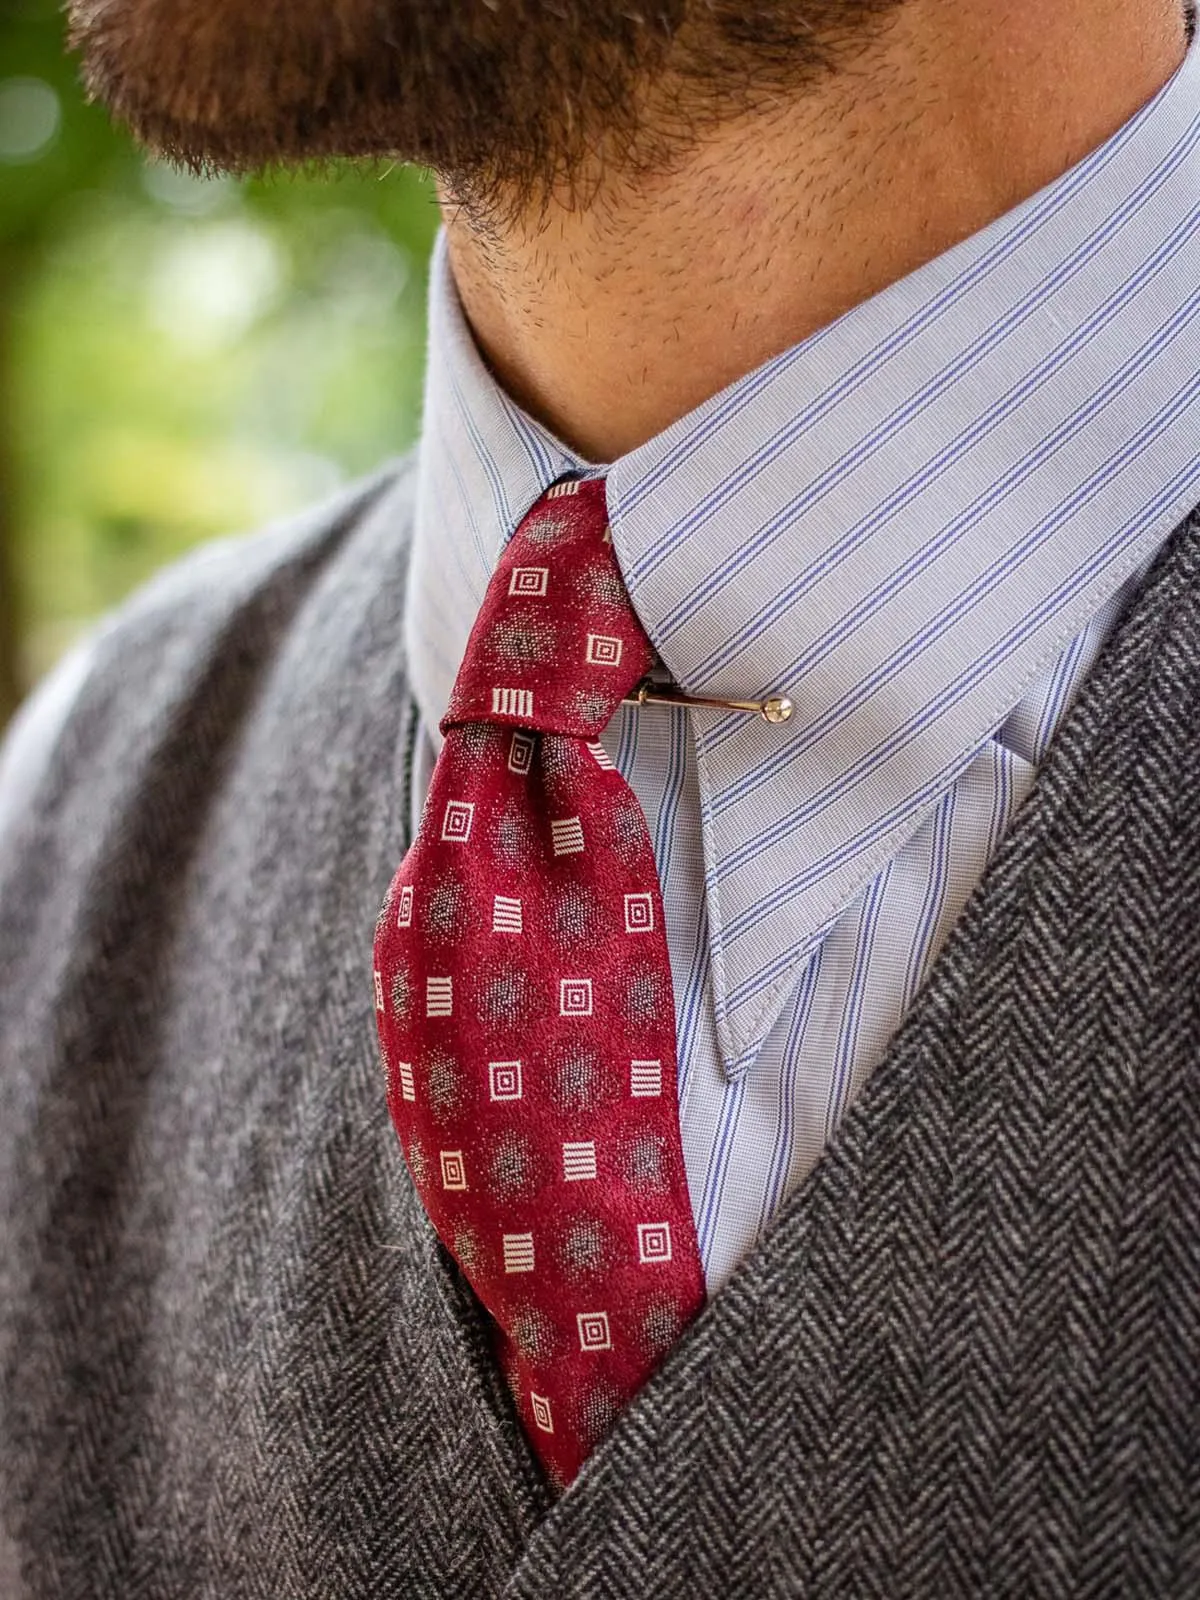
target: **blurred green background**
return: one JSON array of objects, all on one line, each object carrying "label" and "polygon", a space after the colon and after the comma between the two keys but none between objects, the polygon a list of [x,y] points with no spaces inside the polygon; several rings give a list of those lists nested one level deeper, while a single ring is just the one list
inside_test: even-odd
[{"label": "blurred green background", "polygon": [[98,108],[85,104],[54,0],[0,0],[0,726],[23,694],[93,619],[161,564],[206,537],[250,527],[321,496],[403,448],[416,434],[423,363],[426,266],[437,220],[431,187],[414,171],[342,168],[263,180],[200,179],[144,157]]}]

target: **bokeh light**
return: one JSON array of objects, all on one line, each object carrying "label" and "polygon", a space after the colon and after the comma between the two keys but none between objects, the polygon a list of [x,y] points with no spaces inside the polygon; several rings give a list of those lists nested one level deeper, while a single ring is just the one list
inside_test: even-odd
[{"label": "bokeh light", "polygon": [[417,429],[423,364],[426,268],[438,216],[429,184],[412,170],[341,167],[240,181],[195,175],[142,155],[99,108],[84,103],[54,0],[19,0],[0,17],[0,724],[18,696],[130,589],[197,541],[252,528],[312,501],[408,448]]}]

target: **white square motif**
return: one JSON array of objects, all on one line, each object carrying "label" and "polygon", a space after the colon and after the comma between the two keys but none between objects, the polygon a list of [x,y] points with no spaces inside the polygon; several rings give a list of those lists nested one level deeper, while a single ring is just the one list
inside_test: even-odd
[{"label": "white square motif", "polygon": [[587,743],[587,749],[597,763],[602,769],[610,771],[615,769],[614,764],[601,741]]},{"label": "white square motif", "polygon": [[504,1269],[506,1274],[528,1273],[535,1271],[535,1260],[533,1234],[529,1233],[502,1235]]},{"label": "white square motif", "polygon": [[414,893],[412,885],[406,885],[401,889],[398,903],[397,920],[397,927],[406,928],[411,926],[413,911],[413,897]]},{"label": "white square motif", "polygon": [[382,982],[382,975],[377,968],[373,973],[374,981],[375,1005],[378,1012],[385,1012],[385,1007],[384,996]]},{"label": "white square motif", "polygon": [[443,1186],[445,1190],[465,1191],[468,1187],[462,1150],[440,1151],[440,1162]]},{"label": "white square motif", "polygon": [[586,661],[590,664],[612,667],[620,666],[623,650],[623,642],[620,638],[589,633],[587,638]]},{"label": "white square motif", "polygon": [[430,977],[426,978],[426,1017],[450,1017],[453,1012],[453,980],[451,976]]},{"label": "white square motif", "polygon": [[591,1016],[593,1011],[592,979],[588,978],[562,978],[560,982],[560,1015],[570,1017]]},{"label": "white square motif", "polygon": [[499,1061],[489,1063],[490,1098],[494,1101],[517,1100],[522,1097],[522,1070],[520,1061]]},{"label": "white square motif", "polygon": [[587,1352],[602,1351],[612,1348],[608,1316],[606,1311],[596,1311],[577,1313],[577,1325],[581,1350]]},{"label": "white square motif", "polygon": [[651,893],[627,893],[624,898],[625,914],[625,928],[627,933],[651,932],[654,926],[653,909],[653,899]]},{"label": "white square motif", "polygon": [[492,932],[518,934],[523,933],[523,920],[522,903],[520,898],[495,895],[494,899]]},{"label": "white square motif", "polygon": [[668,1262],[673,1258],[669,1222],[641,1223],[637,1224],[639,1257],[640,1263],[649,1264]]},{"label": "white square motif", "polygon": [[581,479],[566,479],[551,486],[546,492],[546,499],[554,499],[571,496],[578,495]]},{"label": "white square motif", "polygon": [[549,569],[545,567],[517,567],[512,570],[508,592],[510,596],[535,597],[544,597],[547,593]]},{"label": "white square motif", "polygon": [[533,716],[534,701],[532,691],[525,688],[493,686],[492,691],[492,699],[491,708],[493,713],[528,718]]},{"label": "white square motif", "polygon": [[662,1064],[660,1060],[646,1061],[633,1060],[631,1064],[630,1083],[630,1092],[633,1097],[659,1097],[662,1092]]},{"label": "white square motif", "polygon": [[582,852],[586,848],[580,817],[576,816],[566,818],[552,819],[551,826],[553,853],[557,856]]},{"label": "white square motif", "polygon": [[415,1102],[415,1090],[412,1065],[407,1062],[398,1062],[396,1068],[402,1099],[407,1102]]},{"label": "white square motif", "polygon": [[451,800],[446,803],[441,836],[443,841],[461,843],[466,842],[470,837],[473,820],[474,804],[457,800]]},{"label": "white square motif", "polygon": [[531,771],[535,741],[534,736],[528,733],[517,731],[512,736],[508,760],[508,769],[519,776],[526,776]]},{"label": "white square motif", "polygon": [[531,1406],[535,1423],[540,1430],[546,1433],[554,1433],[551,1408],[549,1399],[530,1391]]},{"label": "white square motif", "polygon": [[579,1142],[563,1142],[563,1165],[565,1181],[581,1181],[594,1180],[597,1175],[595,1141],[583,1141]]}]

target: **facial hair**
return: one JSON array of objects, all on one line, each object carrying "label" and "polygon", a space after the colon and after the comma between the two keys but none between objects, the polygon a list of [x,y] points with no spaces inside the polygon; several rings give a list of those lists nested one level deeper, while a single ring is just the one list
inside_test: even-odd
[{"label": "facial hair", "polygon": [[330,157],[381,157],[430,167],[459,201],[479,208],[522,207],[538,197],[575,191],[588,172],[661,168],[712,124],[803,88],[839,63],[900,0],[672,0],[643,7],[624,0],[70,0],[71,41],[82,51],[86,85],[149,149],[197,169],[239,172]]}]

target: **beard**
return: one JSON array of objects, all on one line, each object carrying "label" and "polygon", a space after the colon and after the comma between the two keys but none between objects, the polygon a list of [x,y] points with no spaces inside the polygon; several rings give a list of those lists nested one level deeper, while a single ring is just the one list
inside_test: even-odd
[{"label": "beard", "polygon": [[480,211],[521,210],[538,197],[577,195],[602,172],[663,169],[706,128],[799,92],[860,47],[875,24],[904,0],[672,0],[639,8],[629,0],[70,0],[71,42],[83,52],[85,84],[148,148],[197,170],[239,172],[334,157],[386,158],[431,167],[455,201]]}]

